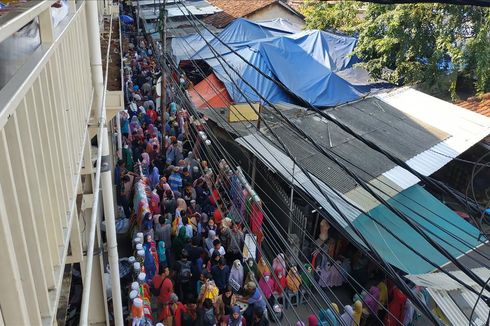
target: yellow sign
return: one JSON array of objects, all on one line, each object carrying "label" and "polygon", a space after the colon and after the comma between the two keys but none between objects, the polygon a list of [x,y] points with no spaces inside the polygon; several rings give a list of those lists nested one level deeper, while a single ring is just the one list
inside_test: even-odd
[{"label": "yellow sign", "polygon": [[259,103],[252,103],[253,108],[248,104],[243,104],[239,104],[231,105],[229,108],[228,118],[228,122],[251,121],[256,121],[259,119],[260,105]]}]

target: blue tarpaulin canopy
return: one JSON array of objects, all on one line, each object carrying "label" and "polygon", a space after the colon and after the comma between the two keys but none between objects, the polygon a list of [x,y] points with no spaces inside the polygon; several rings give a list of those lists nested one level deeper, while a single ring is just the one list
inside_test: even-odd
[{"label": "blue tarpaulin canopy", "polygon": [[[387,201],[406,215],[412,220],[422,226],[426,234],[433,239],[449,252],[454,257],[458,257],[482,244],[485,239],[478,240],[480,233],[476,228],[467,222],[425,190],[420,185],[414,185],[391,198]],[[433,271],[437,269],[417,255],[367,216],[363,214],[353,221],[354,225],[389,263],[410,274],[421,274]],[[449,260],[430,244],[415,230],[384,206],[380,204],[369,212],[372,217],[430,261],[439,266],[446,264]],[[423,215],[425,219],[418,215]]]},{"label": "blue tarpaulin canopy", "polygon": [[[363,95],[356,87],[334,73],[351,67],[358,60],[351,55],[357,41],[356,38],[337,35],[332,33],[314,30],[291,34],[289,30],[280,30],[282,25],[273,25],[265,26],[243,19],[237,19],[220,33],[218,37],[263,72],[282,83],[296,95],[316,106],[323,107],[334,106],[358,99]],[[194,40],[195,44],[200,45],[205,42],[189,36],[184,40],[174,39],[172,43],[176,57],[182,59],[201,59],[206,61],[212,68],[217,76],[225,85],[231,97],[235,102],[242,103],[248,100],[255,102],[263,102],[252,88],[254,88],[268,100],[273,103],[282,102],[295,103],[294,99],[272,82],[267,80],[252,67],[247,64],[217,39],[205,34],[206,40],[211,44],[212,50],[207,44],[198,50],[196,45],[192,45],[194,53],[191,57],[184,58],[177,45],[186,46],[187,56],[191,47],[187,44],[181,44]],[[225,61],[233,67],[236,73],[226,65]],[[239,89],[245,93],[246,97],[239,93]],[[223,59],[217,58],[216,52]],[[245,82],[240,77],[245,78]]]}]

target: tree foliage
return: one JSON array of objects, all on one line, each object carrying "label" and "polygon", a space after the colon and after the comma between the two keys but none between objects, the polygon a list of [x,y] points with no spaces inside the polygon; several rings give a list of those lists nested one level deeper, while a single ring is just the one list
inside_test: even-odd
[{"label": "tree foliage", "polygon": [[383,79],[398,85],[420,83],[426,90],[436,93],[442,91],[450,92],[454,97],[458,81],[464,77],[473,81],[475,90],[479,93],[490,91],[490,9],[473,6],[464,6],[428,3],[422,4],[398,4],[394,5],[368,4],[355,1],[337,1],[334,5],[323,1],[310,0],[305,3],[303,10],[308,28],[335,30],[360,37],[355,53],[364,62],[360,65],[365,67],[374,79]]}]

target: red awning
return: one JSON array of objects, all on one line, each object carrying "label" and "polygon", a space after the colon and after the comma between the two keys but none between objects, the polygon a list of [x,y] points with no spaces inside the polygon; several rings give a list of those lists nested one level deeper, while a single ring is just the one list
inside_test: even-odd
[{"label": "red awning", "polygon": [[189,90],[189,94],[193,102],[197,108],[222,108],[229,107],[233,102],[226,89],[223,83],[218,79],[214,73],[212,73],[202,81]]}]

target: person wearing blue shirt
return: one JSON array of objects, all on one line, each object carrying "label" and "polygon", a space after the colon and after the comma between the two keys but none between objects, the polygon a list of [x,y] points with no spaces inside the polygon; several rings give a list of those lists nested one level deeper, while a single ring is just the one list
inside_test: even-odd
[{"label": "person wearing blue shirt", "polygon": [[179,172],[179,167],[175,167],[173,171],[170,175],[168,181],[168,183],[173,192],[178,191],[180,192],[182,187],[182,177],[180,173]]}]

